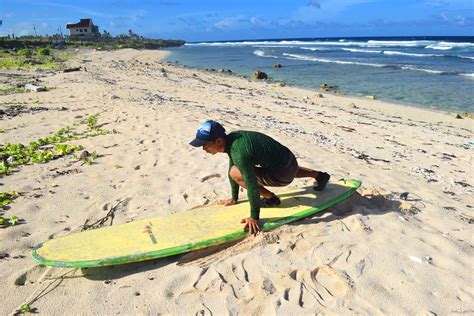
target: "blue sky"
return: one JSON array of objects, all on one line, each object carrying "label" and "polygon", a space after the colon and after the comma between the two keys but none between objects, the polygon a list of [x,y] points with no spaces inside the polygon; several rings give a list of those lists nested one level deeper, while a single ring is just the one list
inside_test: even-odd
[{"label": "blue sky", "polygon": [[130,28],[136,33],[147,37],[171,39],[182,39],[189,41],[308,37],[367,36],[450,35],[474,35],[474,0],[420,0],[416,1],[398,0],[292,0],[286,1],[272,0],[242,0],[238,1],[214,0],[187,1],[181,0],[145,0],[141,1],[119,0],[102,1],[92,0],[70,1],[48,0],[0,0],[0,20],[4,21],[0,29],[0,35],[12,34],[21,35],[34,34],[33,24],[39,34],[52,34],[57,32],[60,26],[65,33],[65,23],[76,23],[81,18],[92,18],[101,31],[106,30],[115,35],[127,32]]}]

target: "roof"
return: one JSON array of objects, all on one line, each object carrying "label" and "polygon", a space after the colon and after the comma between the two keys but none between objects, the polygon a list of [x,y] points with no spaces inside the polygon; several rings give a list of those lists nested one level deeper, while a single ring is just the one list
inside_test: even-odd
[{"label": "roof", "polygon": [[91,27],[95,25],[92,23],[92,19],[80,19],[80,21],[79,23],[71,24],[66,24],[66,28],[86,27]]}]

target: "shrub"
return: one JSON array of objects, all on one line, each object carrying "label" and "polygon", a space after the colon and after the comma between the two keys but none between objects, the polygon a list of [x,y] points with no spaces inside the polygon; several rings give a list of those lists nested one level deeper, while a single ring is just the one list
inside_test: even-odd
[{"label": "shrub", "polygon": [[17,54],[21,56],[31,57],[32,55],[32,51],[26,48],[22,48],[17,51]]},{"label": "shrub", "polygon": [[38,55],[43,56],[49,56],[50,54],[50,50],[47,48],[42,48],[38,49]]}]

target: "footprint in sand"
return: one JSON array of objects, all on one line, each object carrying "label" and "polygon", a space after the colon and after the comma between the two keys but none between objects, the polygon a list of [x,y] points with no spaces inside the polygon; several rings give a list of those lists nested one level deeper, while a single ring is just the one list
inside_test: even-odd
[{"label": "footprint in sand", "polygon": [[337,254],[326,264],[334,269],[342,269],[347,273],[354,278],[359,278],[363,274],[365,270],[371,268],[373,264],[373,262],[369,255],[370,251],[367,245],[363,244],[352,244],[344,247],[343,251],[337,253]]},{"label": "footprint in sand", "polygon": [[279,300],[280,304],[284,301],[291,302],[291,304],[297,304],[302,308],[314,308],[319,306],[326,307],[334,301],[338,299],[350,297],[352,295],[354,284],[350,276],[345,272],[332,268],[329,264],[317,267],[311,271],[292,270],[289,274],[290,278],[296,282],[290,287],[284,290],[282,299]]},{"label": "footprint in sand", "polygon": [[[349,220],[344,222],[345,228],[347,228],[349,231],[354,232],[362,231],[366,233],[371,233],[372,231],[371,227],[370,227],[366,224],[364,219],[363,216],[358,215],[353,217],[349,218]],[[359,211],[361,210],[357,210],[355,211]]]},{"label": "footprint in sand", "polygon": [[31,284],[40,281],[44,278],[45,273],[48,269],[49,268],[45,266],[35,265],[35,266],[21,273],[15,277],[14,278],[14,284],[17,286],[23,286],[26,284]]},{"label": "footprint in sand", "polygon": [[328,303],[336,299],[350,297],[353,292],[354,284],[350,276],[343,271],[337,270],[327,265],[316,267],[310,274],[310,279],[305,282],[308,287],[313,289],[321,300]]}]

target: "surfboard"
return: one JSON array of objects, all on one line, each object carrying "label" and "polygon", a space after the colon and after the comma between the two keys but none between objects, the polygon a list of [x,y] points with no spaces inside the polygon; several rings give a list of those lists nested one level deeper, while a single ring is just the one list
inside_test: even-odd
[{"label": "surfboard", "polygon": [[[175,213],[171,215],[136,221],[124,224],[76,233],[49,240],[35,247],[32,256],[37,262],[44,265],[64,267],[95,267],[130,263],[179,254],[232,241],[244,237],[247,233],[243,231],[243,225],[240,220],[249,216],[249,201],[243,201],[233,206],[205,206]],[[266,231],[320,212],[352,195],[362,185],[359,180],[343,179],[338,181],[328,183],[324,191],[320,192],[314,191],[312,187],[304,187],[276,194],[281,198],[281,204],[277,207],[261,208],[260,216],[263,223],[262,230]]]}]

